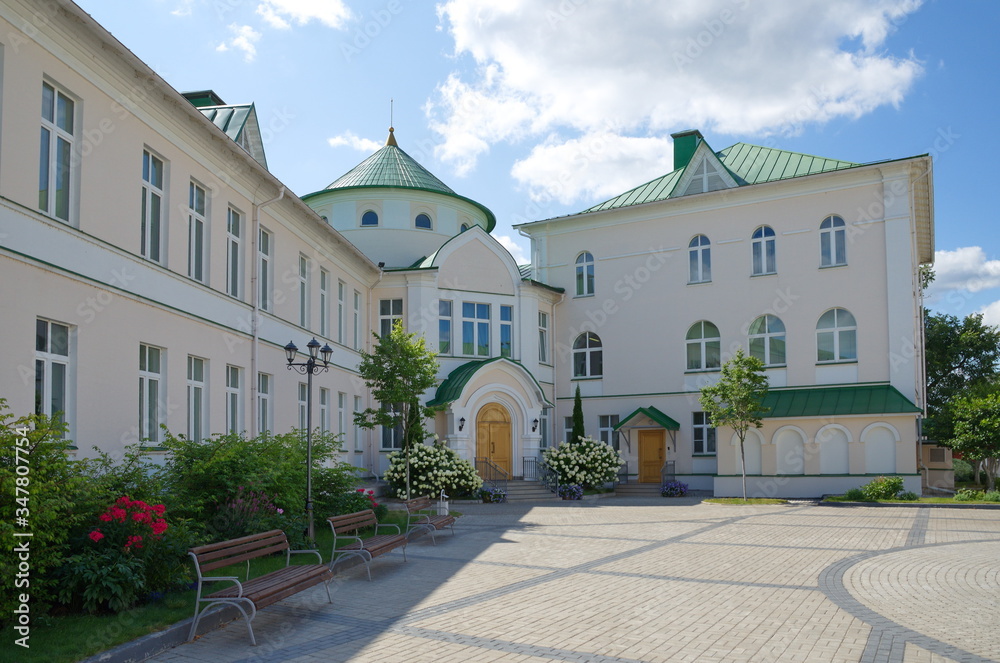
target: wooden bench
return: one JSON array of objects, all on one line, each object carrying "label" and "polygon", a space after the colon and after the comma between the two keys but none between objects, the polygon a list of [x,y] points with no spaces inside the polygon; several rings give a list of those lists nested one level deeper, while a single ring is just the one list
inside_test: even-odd
[{"label": "wooden bench", "polygon": [[[214,606],[235,606],[244,616],[252,646],[256,644],[251,623],[255,617],[257,610],[320,583],[324,583],[328,599],[332,603],[329,587],[333,574],[331,567],[322,563],[322,558],[318,550],[291,550],[285,533],[279,529],[221,542],[190,548],[189,553],[193,559],[197,576],[197,595],[194,620],[189,635],[189,641],[194,639],[199,621]],[[286,554],[286,567],[249,579],[250,560],[282,551]],[[242,582],[235,576],[207,576],[202,574],[245,561],[247,565],[246,580]],[[291,553],[308,553],[317,555],[320,564],[290,565]],[[232,582],[231,586],[203,596],[202,591],[205,583],[218,581]]]},{"label": "wooden bench", "polygon": [[[361,557],[365,564],[369,581],[371,581],[370,562],[373,558],[401,547],[404,560],[406,562],[405,549],[408,539],[401,533],[398,525],[390,524],[379,524],[373,510],[370,509],[354,513],[329,517],[327,519],[333,531],[334,539],[330,570],[340,561],[352,556]],[[374,527],[374,534],[366,538],[359,536],[356,532],[367,527]],[[380,528],[395,528],[396,534],[380,534]],[[352,542],[338,548],[338,544],[346,540]]]},{"label": "wooden bench", "polygon": [[436,506],[428,495],[408,500],[404,502],[408,514],[407,527],[407,536],[416,531],[425,531],[431,534],[433,544],[437,545],[434,536],[436,531],[449,527],[454,536],[454,525],[456,518],[449,514],[439,515]]}]

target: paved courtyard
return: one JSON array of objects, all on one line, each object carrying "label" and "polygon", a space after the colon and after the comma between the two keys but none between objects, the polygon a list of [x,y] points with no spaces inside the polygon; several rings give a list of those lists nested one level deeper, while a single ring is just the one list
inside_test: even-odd
[{"label": "paved courtyard", "polygon": [[409,544],[406,564],[398,552],[374,560],[371,583],[360,565],[341,574],[332,586],[332,606],[319,586],[261,611],[254,623],[259,647],[251,647],[241,620],[153,658],[157,663],[254,661],[327,662],[341,661],[404,662],[680,661],[884,661],[889,662],[1000,661],[1000,510],[803,506],[735,507],[701,504],[696,499],[613,498],[593,501],[457,506],[464,513],[453,536],[439,533],[436,547],[426,536]]}]

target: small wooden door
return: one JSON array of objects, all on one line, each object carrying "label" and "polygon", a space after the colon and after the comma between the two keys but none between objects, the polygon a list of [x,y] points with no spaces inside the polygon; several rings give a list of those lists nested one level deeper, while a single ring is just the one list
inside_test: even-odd
[{"label": "small wooden door", "polygon": [[504,407],[494,402],[483,407],[477,415],[477,421],[476,456],[488,458],[496,465],[502,468],[510,475],[512,468],[512,443],[510,415]]},{"label": "small wooden door", "polygon": [[639,444],[639,483],[659,483],[661,469],[665,460],[665,430],[639,430],[638,440]]}]

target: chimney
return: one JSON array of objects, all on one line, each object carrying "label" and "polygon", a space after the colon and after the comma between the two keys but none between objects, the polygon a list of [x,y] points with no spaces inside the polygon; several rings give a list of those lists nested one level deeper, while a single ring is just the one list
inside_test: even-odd
[{"label": "chimney", "polygon": [[704,140],[699,130],[692,129],[671,134],[673,141],[674,170],[687,166],[699,144]]}]

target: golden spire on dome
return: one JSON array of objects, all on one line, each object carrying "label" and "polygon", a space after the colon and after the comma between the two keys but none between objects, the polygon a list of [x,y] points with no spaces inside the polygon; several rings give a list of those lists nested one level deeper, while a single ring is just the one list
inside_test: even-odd
[{"label": "golden spire on dome", "polygon": [[391,125],[389,128],[389,133],[385,143],[386,146],[394,146],[399,147],[394,136],[394,129]]}]

